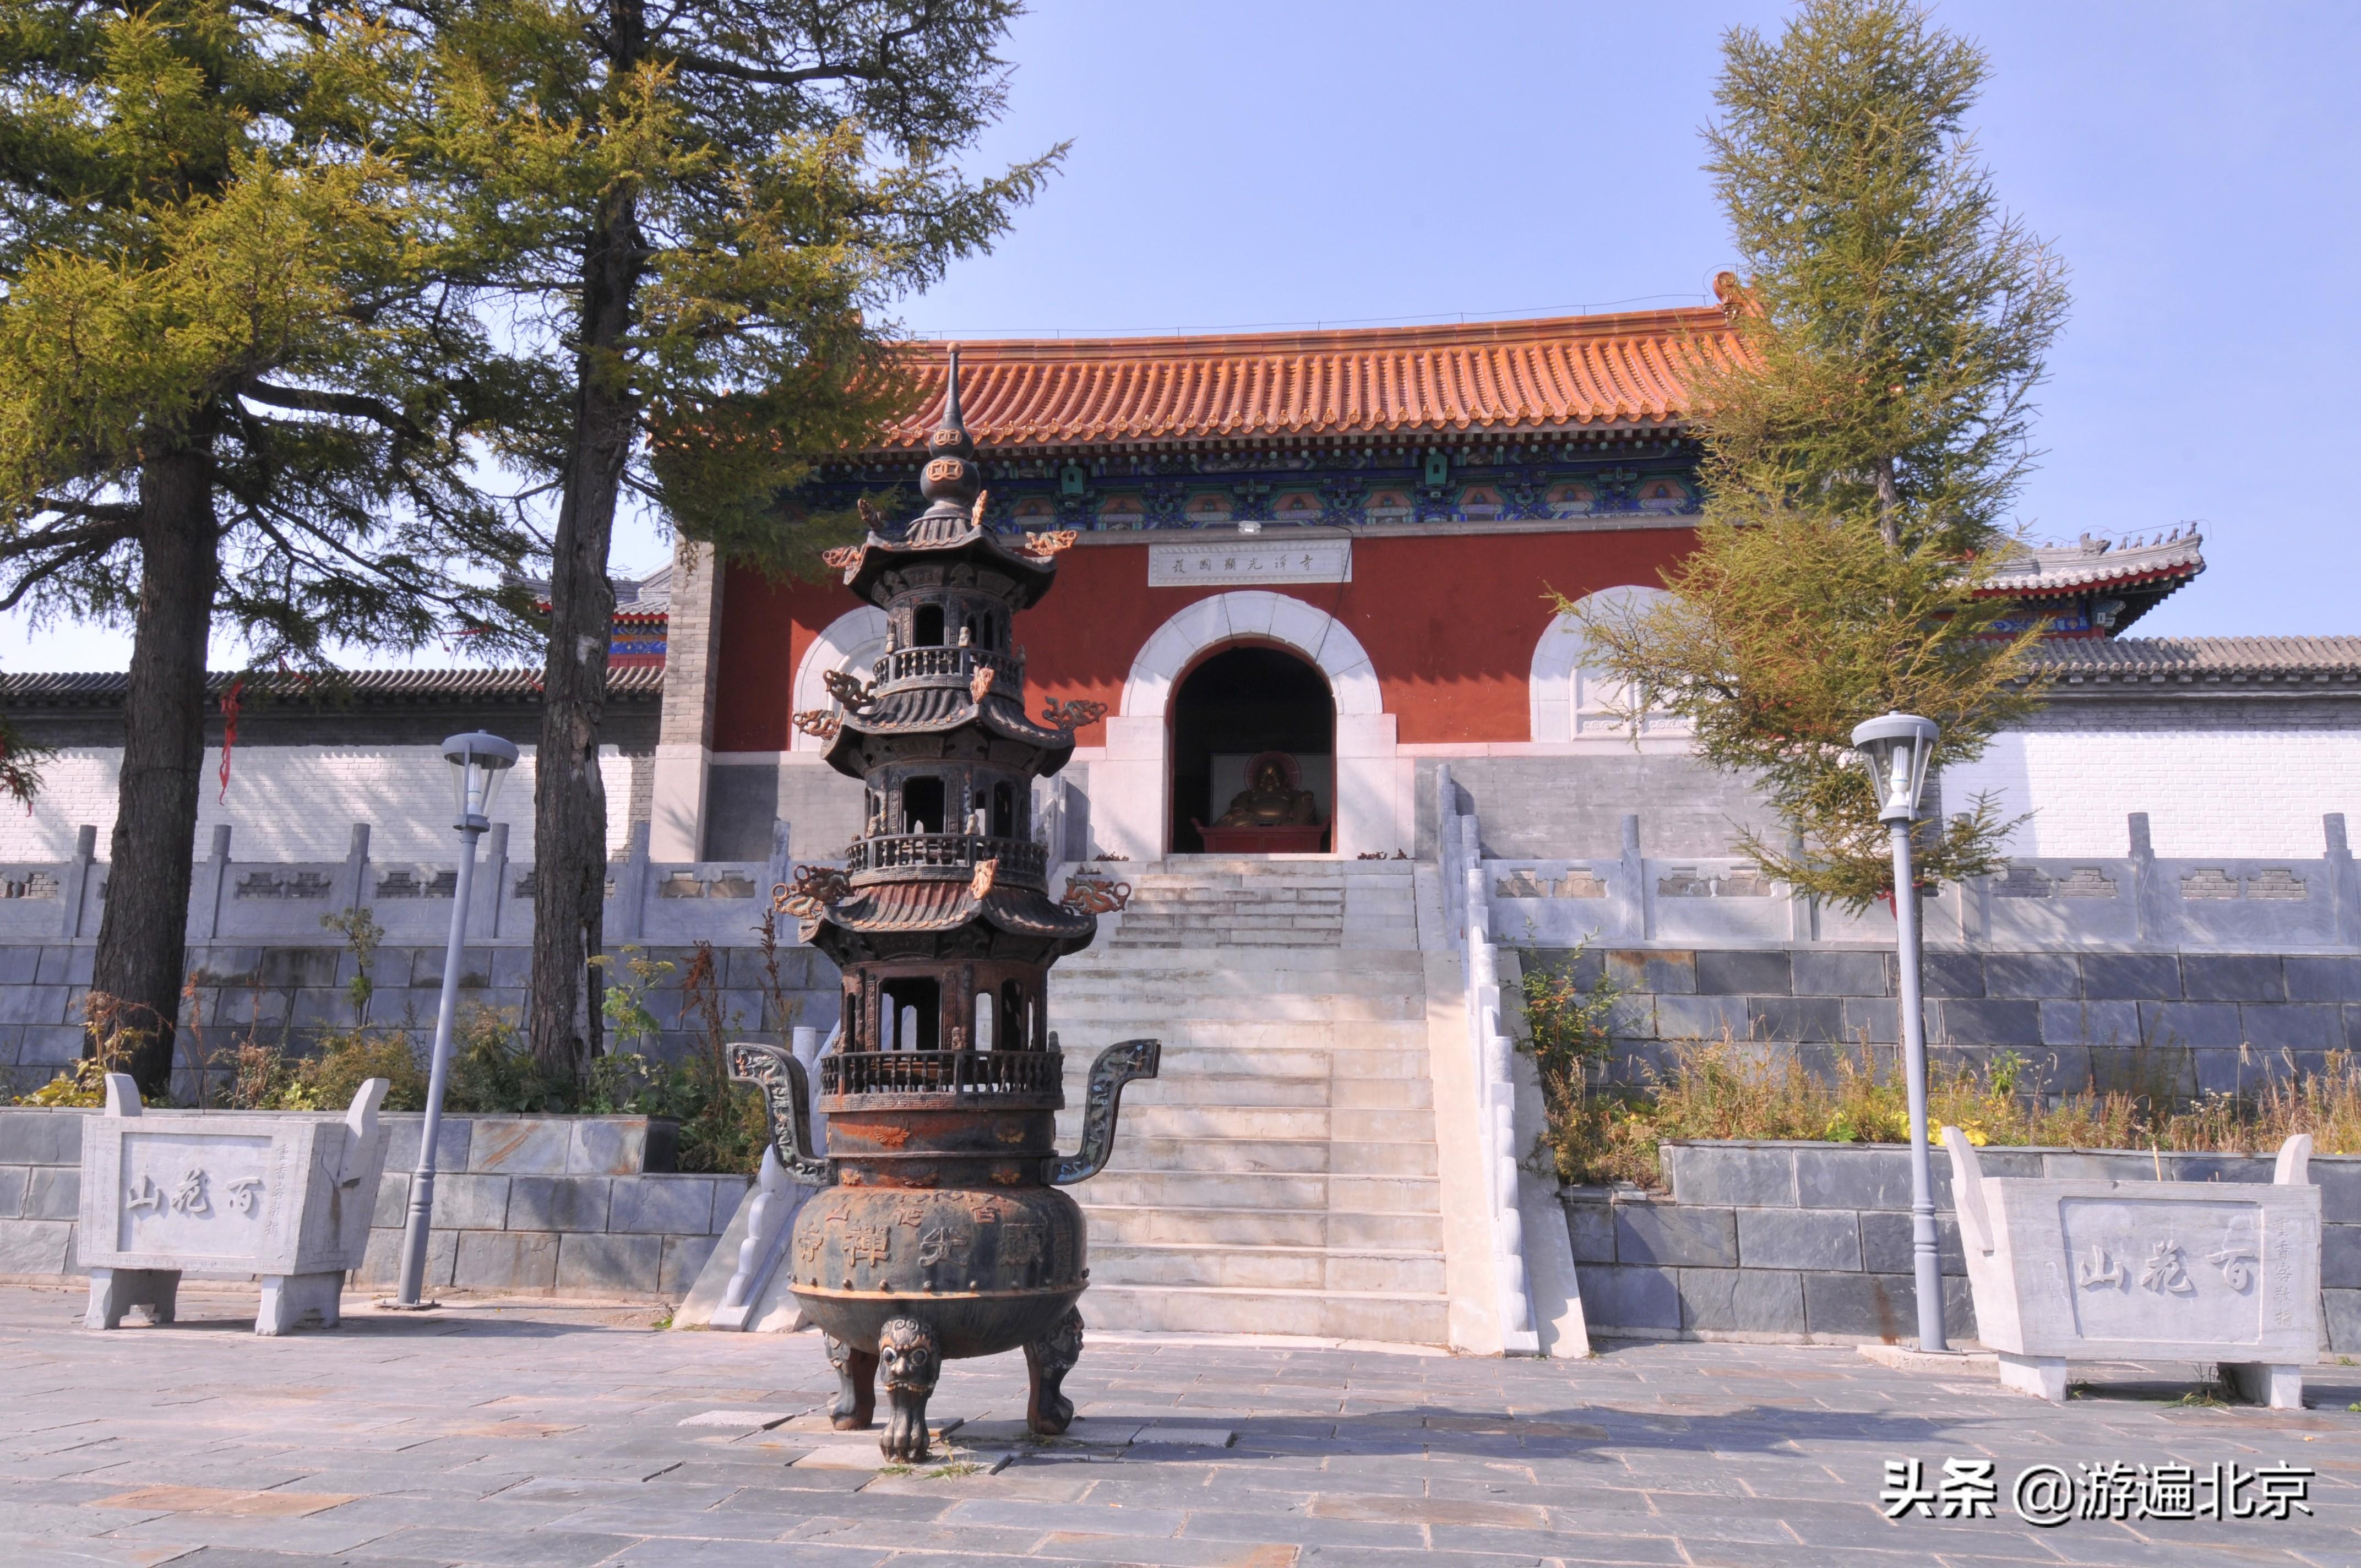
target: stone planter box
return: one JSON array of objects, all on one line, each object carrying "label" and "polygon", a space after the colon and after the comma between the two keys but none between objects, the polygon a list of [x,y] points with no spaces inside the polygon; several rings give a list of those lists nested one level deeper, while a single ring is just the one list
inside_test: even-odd
[{"label": "stone planter box", "polygon": [[1959,1128],[1942,1128],[1981,1340],[1996,1353],[2003,1384],[2054,1401],[2064,1398],[2069,1359],[2213,1361],[2245,1398],[2279,1409],[2301,1409],[2301,1366],[2318,1360],[2323,1194],[2308,1179],[2311,1136],[2291,1135],[2279,1151],[2272,1184],[1986,1177],[1975,1148]]},{"label": "stone planter box", "polygon": [[109,1074],[106,1112],[82,1124],[78,1253],[91,1277],[87,1328],[115,1329],[129,1307],[144,1307],[154,1322],[170,1321],[182,1273],[259,1277],[262,1288],[257,1333],[278,1334],[312,1317],[334,1327],[344,1275],[362,1263],[388,1138],[377,1113],[389,1086],[383,1078],[366,1081],[344,1116],[294,1113],[147,1113],[129,1077]]}]

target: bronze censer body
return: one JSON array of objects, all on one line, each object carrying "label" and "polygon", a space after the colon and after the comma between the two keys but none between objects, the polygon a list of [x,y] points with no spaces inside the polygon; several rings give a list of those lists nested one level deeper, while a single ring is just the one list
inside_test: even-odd
[{"label": "bronze censer body", "polygon": [[829,763],[866,784],[865,832],[851,848],[846,872],[806,866],[778,901],[842,971],[840,1036],[818,1063],[827,1149],[812,1149],[802,1066],[777,1046],[731,1045],[732,1072],[763,1085],[778,1156],[792,1177],[822,1189],[801,1209],[781,1268],[804,1311],[822,1328],[841,1383],[833,1425],[847,1431],[873,1424],[875,1375],[883,1369],[892,1413],[880,1447],[895,1461],[928,1456],[926,1407],[943,1361],[1024,1349],[1029,1370],[1028,1425],[1038,1434],[1063,1433],[1073,1414],[1059,1386],[1080,1354],[1088,1249],[1082,1212],[1060,1188],[1095,1174],[1110,1152],[1123,1083],[1157,1074],[1159,1042],[1135,1039],[1106,1047],[1091,1071],[1082,1150],[1064,1157],[1054,1147],[1064,1075],[1046,1009],[1049,965],[1093,939],[1096,916],[1049,898],[1049,850],[1029,835],[1031,781],[1065,765],[1074,730],[1037,722],[1025,713],[1023,654],[1011,642],[1012,618],[1048,592],[1066,534],[1007,542],[984,526],[980,469],[959,411],[957,350],[952,351],[945,411],[922,474],[928,510],[897,532],[864,506],[869,536],[829,557],[854,594],[884,609],[892,630],[872,682],[830,676],[842,712],[796,715],[797,727],[827,739]]}]

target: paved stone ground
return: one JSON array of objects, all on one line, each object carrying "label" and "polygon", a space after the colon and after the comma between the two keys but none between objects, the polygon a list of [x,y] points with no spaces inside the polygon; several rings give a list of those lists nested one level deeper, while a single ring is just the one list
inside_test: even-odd
[{"label": "paved stone ground", "polygon": [[[1582,1364],[1491,1361],[1329,1348],[1098,1339],[1068,1384],[1099,1447],[970,1447],[955,1475],[821,1467],[846,1451],[826,1434],[753,1422],[814,1409],[834,1387],[816,1338],[649,1332],[650,1312],[543,1303],[474,1304],[432,1318],[354,1314],[343,1331],[258,1341],[248,1331],[252,1292],[184,1291],[182,1324],[100,1335],[79,1330],[80,1299],[59,1290],[0,1289],[0,1565],[170,1563],[214,1568],[295,1564],[680,1564],[697,1568],[947,1568],[1013,1560],[1172,1566],[1637,1563],[1828,1568],[1891,1564],[2361,1563],[2361,1367],[2321,1367],[2302,1413],[2180,1403],[2191,1368],[2097,1368],[2086,1397],[2049,1408],[1982,1380],[1885,1369],[1839,1348],[1627,1344]],[[2312,1517],[2191,1523],[2083,1519],[2037,1530],[2012,1515],[2009,1483],[2028,1464],[2109,1462],[2310,1465]],[[1878,1502],[1887,1460],[1916,1458],[1934,1482],[1946,1458],[1994,1460],[2002,1488],[1998,1518],[1887,1521]],[[950,1365],[934,1408],[979,1430],[1022,1414],[1021,1357]],[[1179,1426],[1236,1433],[1229,1446],[1147,1442]]]}]

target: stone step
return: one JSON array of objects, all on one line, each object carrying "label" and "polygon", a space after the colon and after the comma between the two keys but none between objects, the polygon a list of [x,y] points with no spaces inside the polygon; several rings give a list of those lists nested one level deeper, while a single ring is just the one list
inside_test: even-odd
[{"label": "stone step", "polygon": [[1244,909],[1294,905],[1342,910],[1349,897],[1356,903],[1389,896],[1386,894],[1348,893],[1345,887],[1278,885],[1262,888],[1207,885],[1188,882],[1134,886],[1130,907],[1199,906]]},{"label": "stone step", "polygon": [[1187,1001],[1142,995],[1127,999],[1120,995],[1053,994],[1049,1003],[1052,1025],[1063,1031],[1066,1022],[1115,1021],[1151,1027],[1167,1021],[1235,1022],[1249,1025],[1343,1025],[1355,1023],[1423,1022],[1427,1010],[1424,996],[1394,993],[1373,995],[1284,993],[1202,996]]},{"label": "stone step", "polygon": [[[1126,1093],[1155,1088],[1159,1103],[1230,1103],[1213,1090],[1175,1090],[1173,1086],[1202,1080],[1256,1080],[1268,1084],[1324,1083],[1330,1086],[1326,1103],[1366,1108],[1407,1108],[1430,1102],[1432,1089],[1423,1051],[1290,1051],[1289,1062],[1326,1056],[1332,1064],[1325,1075],[1268,1065],[1258,1052],[1191,1050],[1165,1042],[1162,1069],[1157,1080],[1137,1080]],[[1093,1054],[1079,1040],[1060,1042],[1067,1047],[1064,1089],[1071,1106],[1079,1107],[1087,1084],[1087,1070]],[[1243,1088],[1235,1103],[1243,1105],[1300,1103],[1293,1100]],[[1397,1087],[1407,1084],[1425,1085],[1416,1089]]]},{"label": "stone step", "polygon": [[1438,1214],[1343,1212],[1318,1208],[1289,1209],[1087,1204],[1092,1245],[1210,1244],[1366,1249],[1441,1255],[1444,1227]]},{"label": "stone step", "polygon": [[1069,1190],[1089,1210],[1101,1206],[1175,1209],[1267,1208],[1430,1215],[1440,1214],[1440,1190],[1437,1179],[1409,1176],[1333,1175],[1318,1172],[1188,1171],[1112,1168]]},{"label": "stone step", "polygon": [[[1130,1125],[1129,1112],[1133,1098],[1153,1092],[1155,1102],[1166,1106],[1381,1109],[1408,1110],[1432,1107],[1432,1085],[1422,1070],[1416,1080],[1395,1078],[1372,1079],[1294,1076],[1207,1070],[1174,1059],[1177,1054],[1168,1050],[1163,1058],[1163,1073],[1158,1080],[1138,1081],[1126,1090],[1125,1126]],[[1068,1092],[1070,1102],[1077,1102],[1083,1088],[1082,1076],[1072,1074]]]},{"label": "stone step", "polygon": [[[1138,1027],[1159,1029],[1162,1047],[1159,1083],[1169,1084],[1191,1077],[1228,1077],[1286,1080],[1307,1080],[1334,1083],[1351,1080],[1414,1079],[1431,1082],[1423,1030],[1389,1036],[1392,1042],[1366,1045],[1291,1045],[1258,1047],[1227,1043],[1216,1032],[1194,1025],[1142,1025]],[[1095,1026],[1060,1033],[1069,1095],[1081,1091],[1097,1051],[1121,1038],[1134,1037],[1129,1032]]]},{"label": "stone step", "polygon": [[1444,1261],[1440,1254],[1311,1246],[1155,1244],[1104,1244],[1094,1241],[1089,1250],[1092,1285],[1141,1285],[1338,1291],[1376,1291],[1419,1295],[1444,1292]]},{"label": "stone step", "polygon": [[1331,948],[1341,946],[1341,933],[1291,932],[1261,934],[1250,939],[1205,934],[1143,932],[1137,935],[1119,934],[1112,945],[1118,950],[1176,950],[1225,948],[1233,947]]},{"label": "stone step", "polygon": [[1444,1295],[1409,1296],[1394,1293],[1109,1285],[1093,1285],[1081,1302],[1085,1321],[1096,1329],[1136,1332],[1279,1334],[1434,1345],[1447,1343],[1449,1304]]},{"label": "stone step", "polygon": [[1118,1132],[1140,1138],[1228,1138],[1253,1141],[1294,1141],[1315,1145],[1400,1143],[1405,1145],[1433,1138],[1435,1119],[1429,1109],[1343,1109],[1162,1102],[1145,1082],[1127,1090]]},{"label": "stone step", "polygon": [[1423,984],[1423,958],[1416,955],[1388,951],[1345,954],[1261,954],[1250,952],[1176,958],[1117,957],[1094,948],[1065,959],[1053,972],[1053,982],[1071,973],[1117,974],[1202,981],[1213,974],[1246,976],[1266,973],[1285,975],[1293,980],[1326,974],[1361,976],[1378,973],[1396,974],[1411,983]]},{"label": "stone step", "polygon": [[1248,1172],[1433,1177],[1438,1168],[1434,1143],[1322,1141],[1202,1136],[1178,1137],[1127,1135],[1119,1129],[1108,1169],[1134,1172]]}]

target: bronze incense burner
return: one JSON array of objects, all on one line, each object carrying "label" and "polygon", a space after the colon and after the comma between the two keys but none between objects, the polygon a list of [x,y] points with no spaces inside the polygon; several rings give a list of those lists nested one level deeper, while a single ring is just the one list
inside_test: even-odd
[{"label": "bronze incense burner", "polygon": [[822,1188],[799,1213],[782,1268],[803,1310],[821,1326],[841,1384],[833,1423],[845,1431],[873,1424],[875,1376],[882,1369],[892,1412],[880,1445],[890,1459],[927,1457],[926,1407],[943,1361],[1023,1348],[1028,1363],[1030,1429],[1055,1436],[1073,1417],[1059,1386],[1081,1353],[1088,1242],[1082,1212],[1058,1188],[1094,1175],[1111,1150],[1123,1084],[1158,1071],[1159,1042],[1135,1039],[1106,1047],[1091,1069],[1082,1150],[1063,1157],[1055,1149],[1055,1115],[1064,1103],[1062,1060],[1047,1020],[1049,967],[1093,940],[1096,916],[1049,898],[1049,850],[1029,836],[1031,779],[1054,773],[1072,754],[1073,730],[1035,721],[1025,713],[1023,653],[1011,643],[1012,619],[1049,591],[1066,536],[1030,536],[1017,548],[984,526],[981,474],[960,413],[955,349],[943,415],[922,475],[927,512],[896,531],[864,506],[869,536],[829,558],[854,594],[887,611],[890,641],[871,682],[831,676],[842,712],[796,715],[797,727],[828,739],[829,764],[866,783],[866,826],[842,873],[807,866],[777,900],[842,972],[838,1043],[818,1060],[827,1149],[813,1149],[802,1066],[777,1046],[731,1045],[732,1073],[763,1085],[780,1161],[796,1179]]}]

